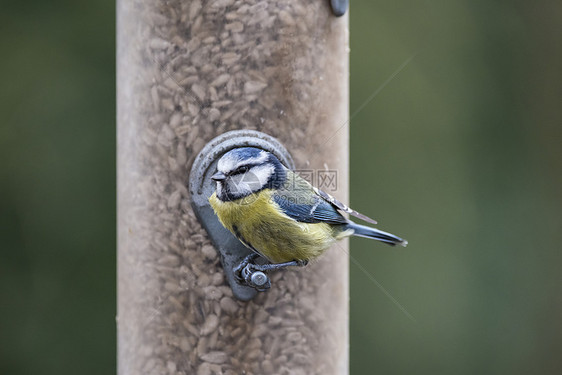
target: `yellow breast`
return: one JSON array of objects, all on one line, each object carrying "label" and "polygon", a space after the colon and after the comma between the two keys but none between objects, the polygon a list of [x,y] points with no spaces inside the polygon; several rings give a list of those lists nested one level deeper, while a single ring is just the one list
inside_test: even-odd
[{"label": "yellow breast", "polygon": [[310,260],[316,258],[328,248],[335,240],[347,235],[324,223],[317,223],[311,224],[298,222],[284,214],[278,205],[274,202],[271,189],[265,189],[260,192],[235,201],[225,202],[218,199],[215,192],[209,199],[210,203],[222,224],[228,229],[248,247],[257,251],[274,263],[285,262],[295,260]]}]

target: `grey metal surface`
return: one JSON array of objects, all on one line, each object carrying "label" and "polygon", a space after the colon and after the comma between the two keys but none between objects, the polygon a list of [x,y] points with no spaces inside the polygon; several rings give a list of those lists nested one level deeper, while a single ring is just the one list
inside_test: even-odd
[{"label": "grey metal surface", "polygon": [[294,163],[290,154],[278,140],[264,133],[251,130],[237,130],[225,133],[213,139],[203,148],[194,161],[189,178],[189,187],[192,205],[195,213],[220,255],[225,274],[236,298],[246,301],[252,299],[257,293],[256,289],[239,283],[235,278],[233,270],[241,261],[245,257],[252,251],[246,247],[221,224],[209,203],[208,199],[215,190],[215,183],[210,178],[216,171],[216,165],[221,156],[232,149],[242,147],[256,147],[273,153],[287,168],[294,169]]},{"label": "grey metal surface", "polygon": [[333,12],[335,16],[339,17],[345,14],[346,11],[348,7],[349,1],[350,0],[330,0],[331,7]]}]

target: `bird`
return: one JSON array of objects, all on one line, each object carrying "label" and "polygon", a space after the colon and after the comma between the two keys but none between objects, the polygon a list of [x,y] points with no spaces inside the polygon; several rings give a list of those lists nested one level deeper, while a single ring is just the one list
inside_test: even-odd
[{"label": "bird", "polygon": [[[217,171],[210,177],[216,184],[216,189],[209,198],[209,202],[221,224],[233,234],[236,238],[252,251],[234,270],[238,281],[251,285],[249,275],[256,271],[268,271],[291,266],[304,266],[321,256],[336,241],[351,236],[358,236],[377,240],[392,246],[396,245],[407,246],[407,241],[397,236],[369,226],[358,224],[343,216],[342,212],[348,214],[371,224],[376,224],[376,221],[348,207],[327,193],[313,186],[296,172],[284,166],[274,154],[263,149],[252,147],[237,147],[223,154],[217,162]],[[266,259],[267,264],[256,264],[255,260],[260,256]]]}]

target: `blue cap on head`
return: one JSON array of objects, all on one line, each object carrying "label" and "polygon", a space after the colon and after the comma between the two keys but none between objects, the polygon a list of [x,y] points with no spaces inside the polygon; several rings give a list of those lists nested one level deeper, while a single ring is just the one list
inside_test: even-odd
[{"label": "blue cap on head", "polygon": [[242,147],[231,150],[223,155],[219,160],[216,168],[223,173],[227,173],[234,170],[242,165],[258,165],[266,162],[270,160],[271,154],[264,150],[252,147]]},{"label": "blue cap on head", "polygon": [[258,148],[250,147],[242,147],[240,148],[236,148],[229,151],[223,155],[241,160],[242,160],[259,157],[262,152],[264,153],[267,152],[263,150]]}]

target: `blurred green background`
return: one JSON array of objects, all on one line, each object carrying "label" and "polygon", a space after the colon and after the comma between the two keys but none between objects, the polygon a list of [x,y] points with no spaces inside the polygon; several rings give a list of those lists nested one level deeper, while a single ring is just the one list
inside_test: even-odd
[{"label": "blurred green background", "polygon": [[[487,374],[528,373],[554,374],[562,372],[562,232],[562,118],[560,109],[562,101],[562,3],[553,1],[461,0],[434,1],[354,0],[351,12],[351,112],[369,103],[351,119],[351,193],[353,206],[379,219],[380,227],[408,238],[409,248],[393,250],[359,239],[352,241],[352,256],[370,275],[351,263],[351,373]],[[1,87],[0,92],[0,374],[110,374],[115,372],[115,9],[114,1],[16,1],[0,4]],[[370,278],[376,279],[395,300],[390,299]],[[397,69],[413,56],[412,60],[396,75]],[[370,102],[366,101],[383,85]]]}]

